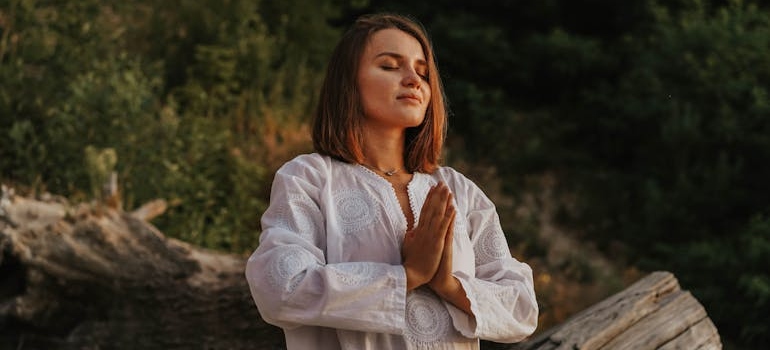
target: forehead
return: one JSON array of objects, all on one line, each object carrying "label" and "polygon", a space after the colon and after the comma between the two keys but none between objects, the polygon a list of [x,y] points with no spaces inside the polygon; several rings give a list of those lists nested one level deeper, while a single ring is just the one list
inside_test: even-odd
[{"label": "forehead", "polygon": [[421,44],[416,38],[405,32],[398,29],[387,28],[376,32],[370,36],[364,52],[364,57],[375,57],[381,53],[389,52],[397,54],[409,59],[421,60],[425,61],[425,56]]}]

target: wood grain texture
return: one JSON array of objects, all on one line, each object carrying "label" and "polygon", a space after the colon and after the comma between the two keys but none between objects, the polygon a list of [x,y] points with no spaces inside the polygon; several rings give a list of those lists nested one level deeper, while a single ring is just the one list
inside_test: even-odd
[{"label": "wood grain texture", "polygon": [[704,348],[721,349],[721,342],[717,331],[702,305],[688,292],[682,290],[673,274],[661,271],[652,273],[626,289],[577,314],[562,324],[526,342],[512,346],[511,350],[553,350],[572,349],[589,350],[642,349],[699,349]]}]

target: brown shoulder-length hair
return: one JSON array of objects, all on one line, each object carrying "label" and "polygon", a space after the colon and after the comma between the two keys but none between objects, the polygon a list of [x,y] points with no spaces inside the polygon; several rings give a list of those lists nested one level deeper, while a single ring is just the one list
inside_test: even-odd
[{"label": "brown shoulder-length hair", "polygon": [[424,120],[419,126],[407,129],[406,134],[404,159],[406,170],[431,173],[438,168],[446,132],[447,111],[444,93],[431,43],[422,24],[412,19],[398,14],[375,14],[359,17],[343,36],[331,55],[313,123],[313,144],[316,152],[350,163],[362,163],[364,159],[362,148],[362,120],[364,116],[357,81],[360,59],[370,38],[375,32],[385,29],[398,29],[414,37],[421,45],[426,58],[428,70],[427,74],[431,97]]}]

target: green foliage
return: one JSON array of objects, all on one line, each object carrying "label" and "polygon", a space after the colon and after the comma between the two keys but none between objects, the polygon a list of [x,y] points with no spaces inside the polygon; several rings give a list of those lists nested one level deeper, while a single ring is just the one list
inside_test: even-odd
[{"label": "green foliage", "polygon": [[[770,158],[770,105],[768,98],[770,75],[770,15],[753,5],[736,2],[713,9],[697,1],[681,3],[677,13],[660,6],[651,6],[652,20],[643,31],[630,32],[613,42],[601,41],[590,50],[576,50],[585,39],[574,34],[573,45],[564,45],[562,34],[552,34],[545,46],[576,62],[567,66],[552,57],[550,66],[574,92],[563,94],[546,116],[533,124],[541,130],[549,130],[534,137],[547,140],[529,158],[549,159],[547,163],[528,163],[561,173],[563,189],[577,193],[579,201],[568,214],[569,222],[606,247],[622,241],[628,260],[647,270],[660,269],[673,270],[706,306],[723,335],[749,346],[767,343],[766,292],[762,285],[768,278],[752,266],[767,266],[762,259],[745,260],[746,242],[766,239],[768,233],[745,227],[755,215],[766,215],[769,207],[767,179],[770,175],[765,161]],[[594,75],[595,68],[604,67],[604,72]]]},{"label": "green foliage", "polygon": [[[315,8],[293,1],[277,5],[244,0],[222,1],[106,1],[52,2],[13,0],[0,5],[0,154],[1,179],[82,200],[96,194],[109,170],[117,170],[125,208],[130,209],[157,197],[169,199],[170,209],[155,222],[165,233],[208,247],[239,252],[251,250],[257,245],[260,213],[265,209],[271,174],[277,164],[309,143],[303,128],[313,107],[316,89],[323,75],[320,69],[339,32],[324,21],[336,14],[339,3],[328,1]],[[302,50],[305,43],[313,47],[309,52]]]},{"label": "green foliage", "polygon": [[[735,3],[712,12],[693,1],[691,9],[673,16],[663,8],[657,8],[656,23],[647,35],[628,35],[621,43],[622,70],[616,79],[596,88],[584,89],[579,96],[583,102],[559,114],[560,122],[570,124],[572,129],[556,137],[560,146],[590,157],[564,169],[577,181],[584,202],[576,215],[589,236],[598,237],[605,243],[620,240],[626,244],[632,259],[646,269],[669,269],[675,271],[711,311],[720,330],[729,337],[737,337],[748,345],[768,343],[766,309],[760,301],[768,296],[761,287],[767,276],[756,275],[751,267],[760,261],[742,261],[745,242],[767,236],[765,231],[752,230],[739,234],[752,216],[766,214],[770,203],[761,193],[768,193],[766,160],[770,158],[770,107],[768,96],[770,77],[770,15],[754,6]],[[741,303],[725,302],[739,298]]]}]

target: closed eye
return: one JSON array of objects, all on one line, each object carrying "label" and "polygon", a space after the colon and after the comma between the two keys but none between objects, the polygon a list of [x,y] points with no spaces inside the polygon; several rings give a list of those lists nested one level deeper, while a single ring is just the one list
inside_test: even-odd
[{"label": "closed eye", "polygon": [[421,67],[419,67],[416,70],[417,75],[421,77],[424,81],[428,81],[429,79],[427,69],[421,69]]}]

